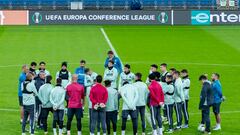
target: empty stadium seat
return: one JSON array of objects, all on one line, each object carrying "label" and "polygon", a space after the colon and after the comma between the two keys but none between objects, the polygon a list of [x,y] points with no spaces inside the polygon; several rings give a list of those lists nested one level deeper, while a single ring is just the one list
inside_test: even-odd
[{"label": "empty stadium seat", "polygon": [[[35,7],[39,8],[52,7],[64,7],[66,8],[70,6],[70,2],[77,1],[82,1],[84,7],[94,7],[92,8],[101,7],[107,8],[118,7],[128,7],[132,4],[132,0],[0,0],[0,9],[2,9],[6,7],[9,8],[19,8],[23,7],[28,8]],[[216,6],[216,0],[140,0],[140,4],[141,3],[143,7],[151,7],[153,8],[158,7],[162,8],[166,7],[175,8],[181,8],[185,7],[190,8],[197,8],[195,7],[204,8],[210,8],[214,6]]]},{"label": "empty stadium seat", "polygon": [[174,7],[183,7],[185,4],[185,0],[172,0],[171,2],[171,6]]}]

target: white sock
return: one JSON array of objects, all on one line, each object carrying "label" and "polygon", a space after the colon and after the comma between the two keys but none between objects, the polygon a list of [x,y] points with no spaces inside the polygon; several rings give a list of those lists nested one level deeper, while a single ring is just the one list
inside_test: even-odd
[{"label": "white sock", "polygon": [[123,129],[122,131],[122,135],[125,135],[125,131]]},{"label": "white sock", "polygon": [[22,133],[22,135],[27,135],[24,133]]},{"label": "white sock", "polygon": [[97,132],[97,135],[100,135],[100,132]]},{"label": "white sock", "polygon": [[47,133],[49,132],[44,132],[45,135],[49,134]]},{"label": "white sock", "polygon": [[161,129],[163,128],[159,128],[158,131],[160,135],[162,135],[163,130]]},{"label": "white sock", "polygon": [[106,133],[103,133],[103,135],[106,135]]},{"label": "white sock", "polygon": [[71,135],[71,133],[69,129],[67,132],[67,135]]},{"label": "white sock", "polygon": [[157,135],[157,130],[153,130],[153,135]]},{"label": "white sock", "polygon": [[62,129],[59,129],[59,135],[62,135]]},{"label": "white sock", "polygon": [[114,135],[117,135],[116,132],[113,132]]},{"label": "white sock", "polygon": [[78,131],[78,135],[82,135],[81,131]]},{"label": "white sock", "polygon": [[54,135],[58,135],[57,134],[56,128],[53,128],[53,131]]}]

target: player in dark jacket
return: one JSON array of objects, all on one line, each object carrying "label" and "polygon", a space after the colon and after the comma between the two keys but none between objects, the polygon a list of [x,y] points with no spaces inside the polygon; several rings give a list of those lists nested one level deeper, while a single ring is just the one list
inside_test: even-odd
[{"label": "player in dark jacket", "polygon": [[[207,77],[205,75],[201,75],[199,78],[199,82],[200,80],[202,84],[202,88],[200,96],[199,110],[203,111],[202,112],[202,121],[200,127],[204,127],[204,124],[206,124],[205,130],[203,131],[202,129],[201,131],[207,134],[211,134],[210,129],[210,107],[212,106],[214,98],[213,97],[213,91],[211,87],[211,84],[207,81]],[[205,128],[200,128],[203,129]]]}]

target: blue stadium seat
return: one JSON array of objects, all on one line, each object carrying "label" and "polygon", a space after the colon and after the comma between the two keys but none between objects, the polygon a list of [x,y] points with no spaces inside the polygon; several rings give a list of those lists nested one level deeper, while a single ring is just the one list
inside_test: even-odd
[{"label": "blue stadium seat", "polygon": [[9,1],[5,0],[0,0],[0,5],[1,5],[0,9],[3,7],[8,7],[9,5]]},{"label": "blue stadium seat", "polygon": [[131,0],[113,0],[115,8],[116,7],[121,7],[130,6],[131,2]]},{"label": "blue stadium seat", "polygon": [[83,6],[86,7],[96,7],[97,1],[98,0],[83,0]]},{"label": "blue stadium seat", "polygon": [[189,7],[194,7],[199,6],[199,0],[186,0],[186,6]]},{"label": "blue stadium seat", "polygon": [[216,0],[201,0],[200,3],[201,6],[206,7],[210,7],[216,4],[213,3],[216,3]]},{"label": "blue stadium seat", "polygon": [[156,5],[157,4],[157,0],[141,0],[141,2],[144,8],[144,6],[150,7],[151,5],[152,7]]},{"label": "blue stadium seat", "polygon": [[185,3],[185,0],[172,0],[171,3],[172,6],[175,7],[183,7]]},{"label": "blue stadium seat", "polygon": [[159,0],[159,6],[162,7],[170,7],[171,5],[171,1],[169,0]]},{"label": "blue stadium seat", "polygon": [[[55,4],[54,2],[55,6],[68,7],[69,6],[71,1],[69,0],[55,0]],[[47,0],[50,1],[52,0]]]},{"label": "blue stadium seat", "polygon": [[102,7],[111,7],[112,6],[112,2],[114,1],[110,0],[99,0],[99,6]]},{"label": "blue stadium seat", "polygon": [[[28,7],[50,7],[54,6],[59,7],[68,7],[70,6],[70,2],[75,1],[82,1],[84,7],[91,7],[96,8],[97,6],[101,8],[102,7],[112,7],[110,6],[119,7],[123,7],[130,6],[132,2],[132,0],[0,0],[0,8],[3,7]],[[154,7],[156,6],[162,8],[167,7],[180,8],[185,7],[185,6],[190,8],[203,7],[209,8],[213,6],[216,6],[216,0],[140,0],[141,4],[145,7]]]}]

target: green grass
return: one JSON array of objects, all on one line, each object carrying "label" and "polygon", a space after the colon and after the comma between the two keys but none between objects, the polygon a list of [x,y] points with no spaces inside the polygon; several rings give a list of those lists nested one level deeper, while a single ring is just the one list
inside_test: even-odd
[{"label": "green grass", "polygon": [[[200,118],[198,107],[200,89],[201,87],[197,77],[204,72],[210,74],[214,72],[220,73],[223,88],[223,92],[227,99],[222,105],[222,132],[211,132],[214,134],[237,135],[240,127],[238,123],[240,118],[239,87],[239,82],[240,78],[238,74],[240,70],[240,44],[238,39],[240,34],[240,26],[216,26],[202,27],[180,26],[173,27],[165,26],[103,26],[108,36],[123,62],[131,64],[133,72],[142,72],[145,78],[148,73],[150,64],[155,63],[159,64],[163,62],[169,63],[169,67],[175,67],[179,69],[187,68],[190,72],[191,84],[190,96],[192,97],[189,104],[190,118],[190,128],[173,134],[193,135],[200,134],[196,129]],[[80,59],[87,59],[87,66],[100,74],[104,72],[103,64],[109,47],[100,30],[100,26],[73,26],[33,26],[29,27],[23,26],[0,27],[0,77],[1,75],[0,87],[0,113],[1,117],[0,121],[1,125],[0,128],[1,134],[15,135],[21,133],[21,126],[19,123],[19,111],[7,111],[2,109],[18,109],[17,88],[18,75],[20,74],[21,69],[20,65],[34,61],[38,62],[43,60],[47,62],[47,67],[54,76],[62,61],[68,61],[71,73],[78,65]],[[83,134],[88,135],[88,119],[85,115],[83,122]],[[127,135],[132,134],[131,123],[128,121],[127,131]],[[118,134],[120,134],[121,121],[118,121]],[[212,113],[211,114],[212,127],[215,123]],[[51,135],[51,121],[49,121],[49,129]],[[75,121],[71,128],[75,130]],[[148,125],[147,131],[151,130]],[[37,133],[42,135],[42,132]]]}]

